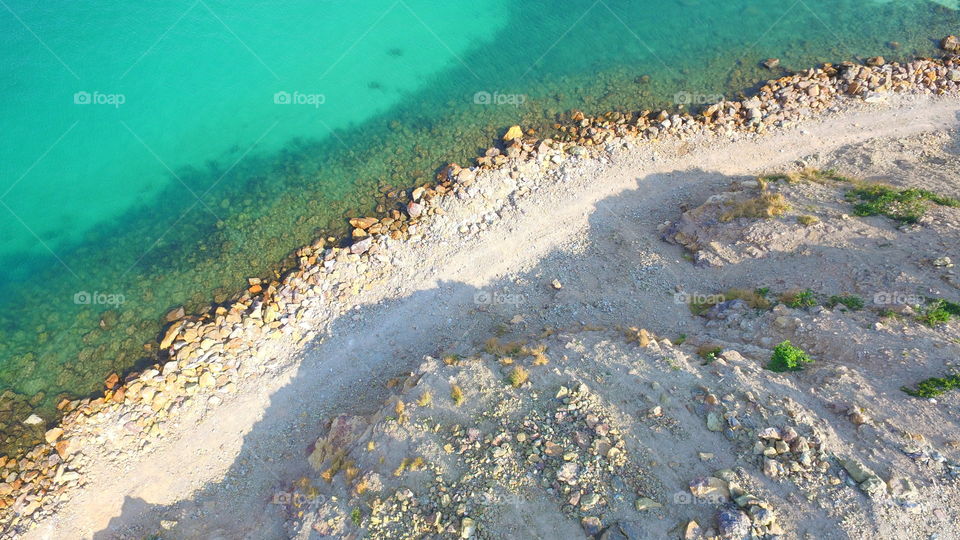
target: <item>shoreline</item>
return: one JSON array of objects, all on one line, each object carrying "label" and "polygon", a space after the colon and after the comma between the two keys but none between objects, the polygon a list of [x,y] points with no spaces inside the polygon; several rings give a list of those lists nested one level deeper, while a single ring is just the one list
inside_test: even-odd
[{"label": "shoreline", "polygon": [[[627,116],[615,112],[593,120],[575,112],[560,141],[540,140],[509,130],[502,148],[492,148],[479,158],[477,171],[452,164],[444,168],[436,186],[413,189],[405,214],[398,212],[386,219],[356,218],[353,244],[344,248],[327,248],[321,242],[297,250],[299,265],[273,284],[252,281],[246,295],[229,308],[221,307],[212,314],[172,321],[159,346],[169,352],[169,361],[144,372],[109,378],[103,398],[60,403],[65,415],[61,425],[46,432],[47,444],[37,446],[13,467],[2,465],[24,477],[3,483],[8,487],[24,480],[4,494],[5,525],[8,535],[24,523],[15,514],[28,516],[52,513],[52,506],[65,501],[70,489],[79,484],[84,463],[73,459],[75,449],[87,447],[98,438],[92,433],[123,418],[116,440],[161,439],[186,402],[202,397],[214,408],[236,392],[241,381],[251,375],[260,376],[290,365],[327,325],[350,310],[352,300],[387,279],[395,263],[389,256],[398,243],[419,243],[433,231],[433,223],[444,216],[446,195],[465,201],[479,196],[495,201],[504,197],[498,193],[484,194],[487,177],[505,174],[515,180],[532,168],[549,169],[570,162],[607,159],[624,144],[662,144],[698,138],[742,138],[788,128],[797,121],[837,113],[858,103],[880,103],[886,93],[957,94],[959,75],[955,56],[943,61],[928,60],[868,67],[848,64],[810,71],[767,83],[756,98],[712,105],[696,116],[660,112]],[[457,228],[461,237],[475,236],[495,220],[484,217],[477,222]],[[47,486],[54,495],[34,496]],[[498,209],[488,208],[485,215]]]}]

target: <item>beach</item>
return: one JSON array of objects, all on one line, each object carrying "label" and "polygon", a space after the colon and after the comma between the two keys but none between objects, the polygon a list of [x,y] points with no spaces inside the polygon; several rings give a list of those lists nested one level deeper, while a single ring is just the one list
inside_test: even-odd
[{"label": "beach", "polygon": [[[774,250],[752,258],[716,247],[721,264],[695,265],[678,246],[663,241],[666,224],[731,184],[772,172],[837,166],[848,176],[890,175],[890,165],[881,158],[901,151],[905,140],[915,140],[915,155],[949,146],[960,110],[951,58],[945,65],[923,61],[905,66],[905,78],[891,76],[901,65],[802,73],[769,94],[771,98],[722,103],[695,117],[664,114],[590,119],[574,114],[566,130],[570,141],[545,141],[504,128],[507,140],[482,156],[475,171],[461,166],[444,168],[436,184],[411,193],[404,214],[391,223],[355,221],[352,245],[340,249],[317,243],[298,252],[299,268],[274,282],[251,281],[249,292],[236,304],[200,317],[176,316],[159,344],[169,360],[145,371],[109,381],[104,398],[67,403],[63,432],[49,433],[36,462],[56,454],[63,463],[41,468],[57,487],[41,498],[20,497],[14,508],[30,507],[36,526],[17,525],[7,533],[32,538],[77,537],[138,537],[165,530],[164,537],[281,538],[295,535],[316,509],[316,496],[295,505],[284,497],[305,481],[327,496],[341,487],[321,481],[309,459],[337,414],[376,414],[396,393],[410,390],[395,382],[421,370],[426,358],[481,348],[490,336],[538,335],[546,328],[610,331],[621,326],[645,328],[658,337],[712,332],[675,298],[676,291],[706,292],[755,285],[873,294],[855,272],[822,272],[824,261],[861,271],[863,260],[800,255],[792,260]],[[933,439],[948,437],[957,400],[951,396],[914,421]],[[943,355],[931,354],[899,375],[938,371]],[[859,149],[876,160],[842,165],[844,149]],[[895,518],[868,521],[863,532],[894,531]],[[955,253],[957,236],[945,236],[937,254]],[[905,403],[906,395],[883,395],[905,410],[925,405]],[[856,360],[825,349],[837,359],[826,363],[856,366]],[[939,281],[928,276],[919,281],[934,288]],[[955,486],[943,497],[958,500]],[[952,511],[942,522],[957,525]],[[941,188],[957,197],[955,184]]]}]

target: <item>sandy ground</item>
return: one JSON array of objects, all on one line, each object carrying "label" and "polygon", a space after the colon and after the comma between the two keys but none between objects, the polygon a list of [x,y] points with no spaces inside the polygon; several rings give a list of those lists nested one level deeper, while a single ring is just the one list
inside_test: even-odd
[{"label": "sandy ground", "polygon": [[[704,270],[683,259],[681,248],[660,241],[657,225],[679,217],[681,206],[694,207],[735,180],[788,166],[801,159],[818,166],[834,164],[848,152],[852,162],[845,172],[868,171],[863,176],[888,174],[905,147],[898,139],[929,136],[934,147],[950,146],[960,107],[956,100],[905,98],[882,105],[863,105],[771,135],[736,140],[653,143],[618,151],[609,158],[568,164],[558,181],[532,182],[530,196],[509,195],[486,230],[465,239],[454,221],[434,227],[428,246],[411,243],[394,254],[395,273],[363,294],[363,304],[333,323],[323,337],[302,352],[289,348],[274,369],[202,418],[175,426],[172,434],[149,452],[126,456],[91,457],[85,487],[53,517],[31,531],[26,538],[136,538],[161,530],[161,521],[177,522],[166,538],[286,538],[287,508],[273,503],[280,492],[303,475],[314,475],[306,461],[310,446],[324,431],[326,418],[343,411],[362,413],[376,410],[388,394],[384,382],[415,369],[425,354],[438,355],[463,343],[479,343],[519,313],[530,328],[567,325],[578,322],[615,324],[627,320],[663,335],[675,335],[690,328],[690,313],[675,306],[671,292],[677,287],[697,292],[751,284],[767,271],[755,262]],[[825,290],[853,290],[857,275],[827,272],[828,252],[793,267],[780,260],[783,286],[815,281]],[[453,216],[479,213],[467,203],[450,201]],[[940,186],[943,193],[958,196],[956,184]],[[565,284],[559,291],[549,286],[554,278]],[[923,157],[920,150],[903,159]]]}]

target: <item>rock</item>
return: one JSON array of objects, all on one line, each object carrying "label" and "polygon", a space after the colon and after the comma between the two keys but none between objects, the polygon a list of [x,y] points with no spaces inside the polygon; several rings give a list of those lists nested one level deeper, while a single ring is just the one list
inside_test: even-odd
[{"label": "rock", "polygon": [[598,504],[600,500],[600,496],[595,493],[591,493],[586,495],[581,498],[580,503],[581,510],[585,511],[589,511]]},{"label": "rock", "polygon": [[411,201],[412,202],[408,202],[406,209],[407,209],[407,213],[411,219],[415,219],[419,217],[423,214],[424,210],[424,206],[419,203]]},{"label": "rock", "polygon": [[332,420],[327,434],[315,443],[315,448],[308,457],[308,461],[316,470],[320,470],[327,458],[332,458],[337,455],[343,455],[351,444],[361,437],[368,427],[368,423],[363,416],[339,415]]},{"label": "rock", "polygon": [[558,279],[554,279],[551,283],[551,285],[555,290],[559,290],[562,289],[562,285],[560,281]]},{"label": "rock", "polygon": [[941,41],[940,46],[943,49],[950,52],[956,52],[960,51],[960,39],[953,35],[951,35],[946,37]]},{"label": "rock", "polygon": [[572,462],[568,462],[563,464],[557,473],[557,478],[560,482],[571,484],[575,482],[578,471],[578,465]]},{"label": "rock", "polygon": [[216,384],[216,380],[214,376],[209,372],[204,372],[199,378],[198,383],[200,387],[205,388],[213,388]]},{"label": "rock", "polygon": [[511,141],[523,138],[523,132],[520,126],[514,125],[509,128],[503,137],[503,141]]},{"label": "rock", "polygon": [[183,306],[179,306],[167,312],[165,316],[165,322],[173,322],[182,318],[185,317],[185,309]]},{"label": "rock", "polygon": [[881,66],[885,63],[885,59],[881,56],[877,56],[875,57],[871,57],[866,60],[866,64],[869,66],[876,67]]},{"label": "rock", "polygon": [[768,58],[761,63],[765,68],[770,69],[774,69],[780,65],[780,60],[777,58]]},{"label": "rock", "polygon": [[874,472],[861,462],[852,458],[841,458],[840,461],[841,466],[845,469],[852,479],[858,483],[863,482],[870,478],[878,476]]},{"label": "rock", "polygon": [[363,239],[355,242],[350,246],[350,251],[352,254],[359,255],[365,253],[370,250],[373,244],[373,240],[372,237],[367,237]]},{"label": "rock", "polygon": [[45,432],[45,439],[48,444],[53,444],[63,435],[64,431],[61,427],[55,427]]},{"label": "rock", "polygon": [[749,516],[735,505],[731,504],[723,507],[718,511],[716,516],[720,537],[724,539],[735,540],[742,540],[750,537],[752,525]]},{"label": "rock", "polygon": [[649,529],[644,523],[636,521],[621,521],[610,526],[600,535],[600,540],[645,540],[656,537],[655,533]]},{"label": "rock", "polygon": [[349,223],[352,227],[364,230],[368,229],[379,222],[378,218],[372,217],[365,217],[361,218],[354,218],[349,220]]},{"label": "rock", "polygon": [[461,521],[460,538],[467,539],[473,537],[476,531],[476,524],[474,520],[469,517],[464,517]]},{"label": "rock", "polygon": [[762,439],[772,439],[777,440],[781,439],[781,435],[779,430],[774,427],[767,427],[762,430],[758,433],[758,437]]},{"label": "rock", "polygon": [[707,429],[714,432],[719,432],[723,430],[723,423],[722,418],[719,413],[715,412],[711,412],[707,414],[706,423]]},{"label": "rock", "polygon": [[186,321],[181,319],[169,327],[160,343],[160,349],[166,349],[170,347],[175,339],[178,335],[185,322]]},{"label": "rock", "polygon": [[937,267],[946,267],[948,268],[953,266],[951,258],[947,256],[937,258],[933,261],[933,265]]},{"label": "rock", "polygon": [[729,492],[727,482],[719,478],[712,477],[701,477],[696,479],[689,484],[690,491],[695,497],[708,499],[715,502],[721,502],[726,501],[729,497]]},{"label": "rock", "polygon": [[878,476],[873,476],[860,483],[859,488],[871,498],[875,498],[885,493],[886,489],[886,485]]},{"label": "rock", "polygon": [[699,525],[696,521],[691,520],[684,529],[683,540],[696,540],[702,537],[703,532]]},{"label": "rock", "polygon": [[29,426],[33,426],[43,424],[44,420],[36,414],[30,414],[22,423]]},{"label": "rock", "polygon": [[657,502],[652,499],[645,497],[641,497],[636,500],[635,505],[636,510],[640,511],[644,511],[650,509],[654,509],[661,508],[664,506]]},{"label": "rock", "polygon": [[601,520],[599,518],[590,516],[581,519],[581,525],[587,535],[591,537],[596,535],[600,533],[603,528]]}]

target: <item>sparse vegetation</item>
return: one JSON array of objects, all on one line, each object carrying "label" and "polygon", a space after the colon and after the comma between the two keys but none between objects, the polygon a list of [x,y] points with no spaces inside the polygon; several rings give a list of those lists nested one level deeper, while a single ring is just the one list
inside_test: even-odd
[{"label": "sparse vegetation", "polygon": [[423,392],[418,400],[417,404],[422,407],[427,407],[431,405],[433,397],[431,391],[427,390]]},{"label": "sparse vegetation", "polygon": [[877,183],[863,183],[846,193],[847,200],[854,203],[853,213],[858,216],[868,216],[881,215],[905,223],[916,223],[927,211],[929,202],[940,205],[954,207],[960,206],[960,200],[940,195],[927,190],[910,188],[900,190],[888,185]]},{"label": "sparse vegetation", "polygon": [[775,347],[771,359],[765,368],[777,372],[798,371],[805,364],[814,362],[802,349],[794,346],[788,341],[784,341]]},{"label": "sparse vegetation", "polygon": [[687,339],[687,334],[683,333],[682,332],[674,342],[674,344],[678,346],[683,344]]},{"label": "sparse vegetation", "polygon": [[857,311],[863,309],[865,306],[865,301],[860,297],[853,295],[834,295],[829,298],[826,306],[832,309],[837,305],[843,305],[852,311]]},{"label": "sparse vegetation", "polygon": [[354,524],[354,525],[360,527],[362,520],[361,508],[355,506],[351,512],[351,520]]},{"label": "sparse vegetation", "polygon": [[495,337],[490,337],[484,344],[484,351],[490,354],[498,357],[515,356],[522,354],[524,350],[524,343],[518,341],[502,343]]},{"label": "sparse vegetation", "polygon": [[932,299],[929,303],[922,308],[922,313],[918,316],[918,320],[930,327],[937,327],[950,321],[953,316],[960,316],[960,304],[941,299]]},{"label": "sparse vegetation", "polygon": [[462,358],[462,356],[457,354],[448,354],[450,355],[445,355],[442,359],[445,365],[449,366],[453,366],[458,364]]},{"label": "sparse vegetation", "polygon": [[797,217],[797,222],[804,226],[808,227],[820,222],[820,219],[815,216],[809,215],[802,215]]},{"label": "sparse vegetation", "polygon": [[458,385],[453,385],[451,389],[451,398],[456,406],[460,406],[463,402],[465,398],[462,388]]},{"label": "sparse vegetation", "polygon": [[732,203],[732,208],[720,215],[720,221],[727,222],[739,218],[743,218],[764,219],[776,217],[783,214],[790,207],[782,194],[776,193],[762,192],[760,195],[737,203]]},{"label": "sparse vegetation", "polygon": [[722,347],[711,345],[705,345],[698,348],[697,353],[705,362],[705,364],[709,364],[716,360],[718,356],[722,353]]},{"label": "sparse vegetation", "polygon": [[529,380],[529,371],[522,366],[515,366],[509,373],[508,380],[514,388],[519,388]]},{"label": "sparse vegetation", "polygon": [[910,395],[915,397],[926,398],[934,398],[950,390],[956,389],[960,388],[960,375],[955,374],[944,378],[935,377],[924,380],[917,384],[912,388],[905,386],[900,389]]},{"label": "sparse vegetation", "polygon": [[780,296],[780,300],[783,304],[791,308],[797,309],[816,306],[817,302],[816,298],[812,290],[808,289],[804,290],[799,290],[789,291]]},{"label": "sparse vegetation", "polygon": [[821,170],[810,168],[806,168],[800,171],[793,171],[785,173],[777,173],[761,176],[759,179],[766,182],[785,181],[789,183],[794,183],[811,182],[819,184],[823,184],[828,181],[847,182],[854,182],[852,178],[843,175],[832,169],[825,170]]}]

